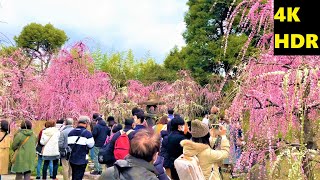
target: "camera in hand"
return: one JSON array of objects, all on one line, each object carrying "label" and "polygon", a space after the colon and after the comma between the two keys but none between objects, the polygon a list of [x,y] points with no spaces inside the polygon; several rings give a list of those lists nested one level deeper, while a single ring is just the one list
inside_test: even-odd
[{"label": "camera in hand", "polygon": [[220,125],[218,124],[212,124],[211,123],[210,128],[219,129]]}]

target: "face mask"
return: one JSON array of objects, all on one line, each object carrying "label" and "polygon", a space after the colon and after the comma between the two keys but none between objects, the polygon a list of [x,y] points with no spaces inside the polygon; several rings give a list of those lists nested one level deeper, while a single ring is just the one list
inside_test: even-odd
[{"label": "face mask", "polygon": [[179,130],[181,131],[184,131],[184,125],[180,125],[179,128],[180,126]]}]

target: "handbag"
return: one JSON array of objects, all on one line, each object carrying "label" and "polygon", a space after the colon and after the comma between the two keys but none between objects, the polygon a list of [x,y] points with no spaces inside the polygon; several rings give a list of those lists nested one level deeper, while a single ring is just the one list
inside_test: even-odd
[{"label": "handbag", "polygon": [[43,147],[44,146],[39,143],[37,143],[36,148],[36,153],[39,155],[43,155],[41,153],[43,148]]},{"label": "handbag", "polygon": [[18,150],[27,142],[30,137],[29,135],[22,143],[22,144],[19,145],[19,146],[14,152],[11,158],[11,163],[14,164],[16,160],[16,157],[18,153]]},{"label": "handbag", "polygon": [[60,157],[67,157],[69,153],[70,154],[71,153],[71,149],[68,145],[66,148],[60,148],[59,152],[60,150]]}]

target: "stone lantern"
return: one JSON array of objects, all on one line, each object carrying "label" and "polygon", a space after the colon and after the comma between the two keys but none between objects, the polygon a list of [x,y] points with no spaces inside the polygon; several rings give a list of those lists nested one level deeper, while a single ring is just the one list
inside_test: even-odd
[{"label": "stone lantern", "polygon": [[154,124],[154,120],[152,120],[156,117],[157,113],[157,109],[158,105],[163,105],[166,103],[162,101],[161,101],[157,95],[153,92],[152,91],[149,95],[148,100],[140,103],[138,104],[142,105],[146,105],[146,114],[148,125]]}]

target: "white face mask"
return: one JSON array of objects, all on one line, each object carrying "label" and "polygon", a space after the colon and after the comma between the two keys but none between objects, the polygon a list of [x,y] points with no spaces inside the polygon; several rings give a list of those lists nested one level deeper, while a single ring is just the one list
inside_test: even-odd
[{"label": "white face mask", "polygon": [[180,131],[184,131],[184,125],[179,125],[179,129]]}]

